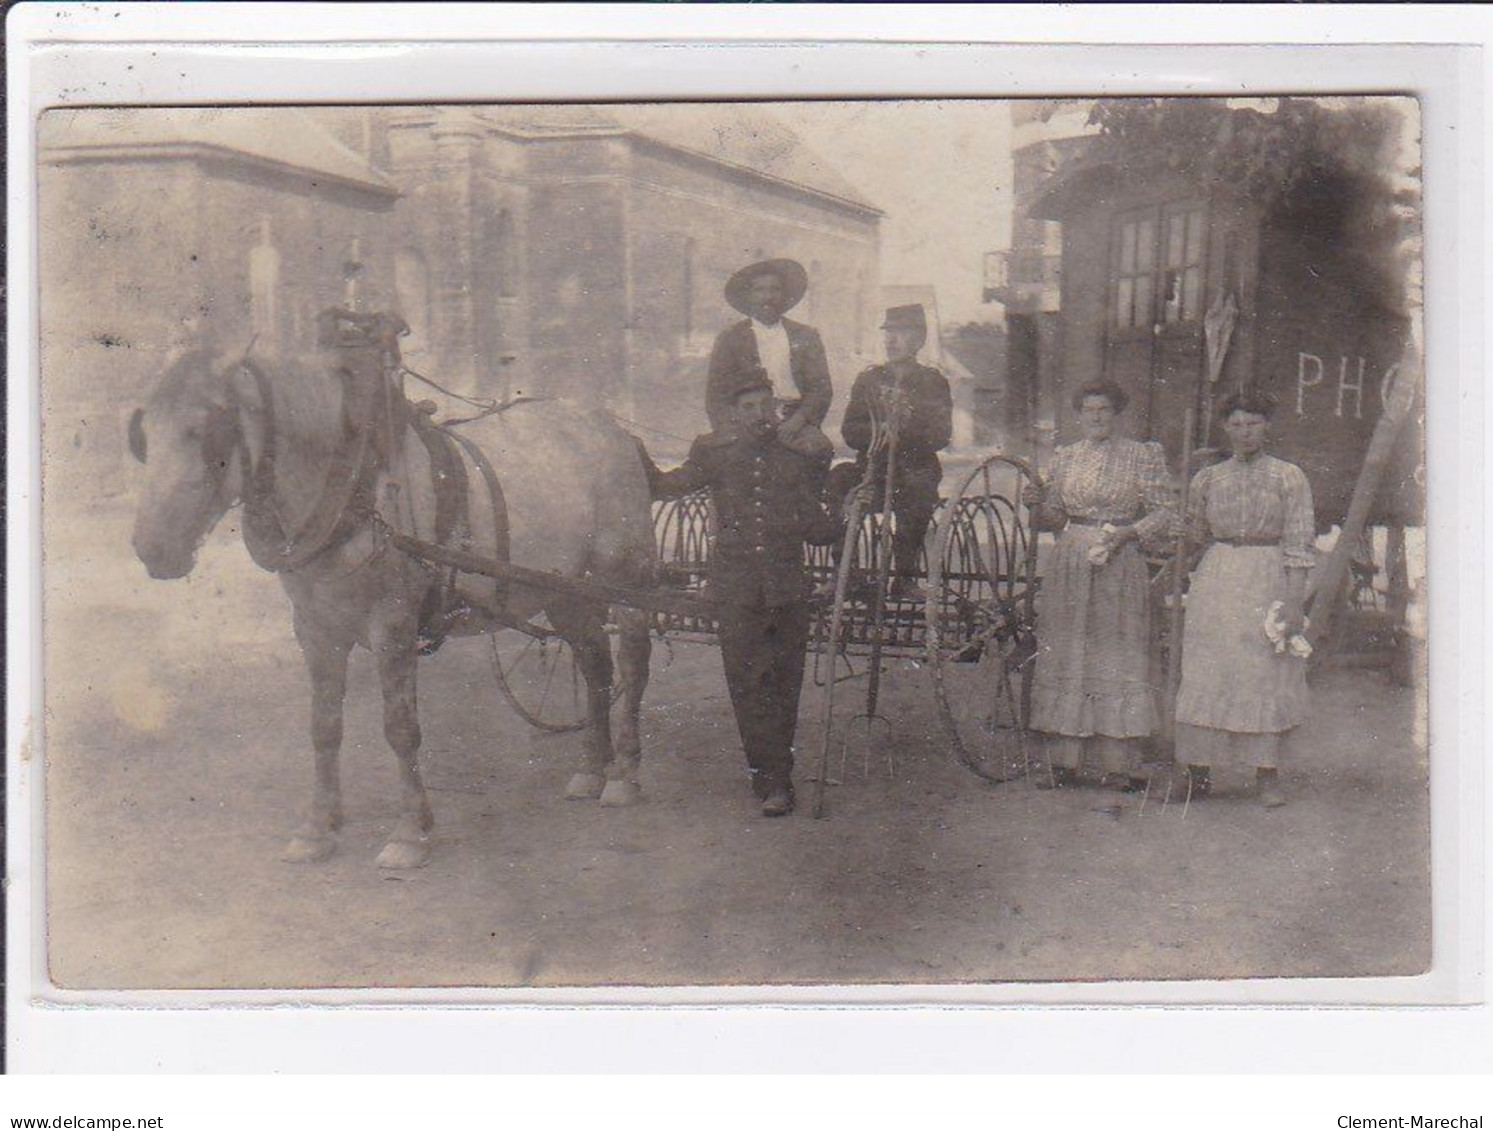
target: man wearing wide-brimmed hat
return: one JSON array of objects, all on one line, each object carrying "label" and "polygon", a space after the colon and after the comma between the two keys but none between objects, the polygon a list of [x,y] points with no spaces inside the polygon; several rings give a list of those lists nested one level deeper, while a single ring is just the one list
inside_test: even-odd
[{"label": "man wearing wide-brimmed hat", "polygon": [[[943,467],[937,453],[949,444],[952,434],[952,397],[948,380],[938,369],[919,363],[917,354],[927,340],[926,315],[920,303],[888,308],[882,326],[888,362],[867,369],[855,379],[842,423],[842,439],[858,454],[854,464],[839,464],[830,474],[829,489],[832,498],[842,496],[864,476],[876,422],[896,418],[894,476],[892,502],[895,518],[893,595],[916,599],[925,595],[913,579],[920,549],[938,502]],[[873,470],[878,508],[883,499],[887,457],[882,454]]]},{"label": "man wearing wide-brimmed hat", "polygon": [[828,463],[834,448],[819,428],[831,404],[832,388],[824,346],[817,330],[782,316],[804,297],[808,286],[807,273],[798,262],[783,258],[760,261],[737,271],[724,286],[727,303],[748,317],[722,331],[716,340],[709,363],[706,406],[712,429],[725,427],[732,413],[731,391],[750,376],[764,374],[784,415],[780,441],[802,454]]}]

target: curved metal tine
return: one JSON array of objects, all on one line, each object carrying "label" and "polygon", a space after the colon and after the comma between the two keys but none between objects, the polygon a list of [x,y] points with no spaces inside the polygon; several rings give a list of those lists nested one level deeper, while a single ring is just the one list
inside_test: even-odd
[{"label": "curved metal tine", "polygon": [[860,674],[854,669],[853,657],[848,648],[848,642],[842,640],[841,644],[835,655],[836,662],[843,661],[846,674],[834,676],[837,683],[844,682],[858,678]]},{"label": "curved metal tine", "polygon": [[1002,540],[997,536],[992,514],[993,505],[990,500],[994,494],[990,473],[990,464],[988,463],[982,468],[982,481],[985,488],[979,508],[985,522],[987,537],[990,543],[990,555],[994,572],[987,571],[993,594],[999,599],[1000,594],[999,561],[1001,554]]},{"label": "curved metal tine", "polygon": [[[966,544],[969,550],[971,561],[971,577],[968,581],[972,592],[977,585],[976,576],[983,573],[990,582],[993,596],[997,593],[996,588],[990,569],[985,563],[985,553],[980,541],[979,534],[974,522],[972,520],[969,524],[969,533]],[[978,599],[971,602],[978,606]]]}]

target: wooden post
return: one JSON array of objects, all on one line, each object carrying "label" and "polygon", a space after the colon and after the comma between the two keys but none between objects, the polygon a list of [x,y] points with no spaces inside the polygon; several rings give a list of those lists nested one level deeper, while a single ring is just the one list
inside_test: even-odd
[{"label": "wooden post", "polygon": [[1315,648],[1328,636],[1347,577],[1353,548],[1362,534],[1403,425],[1409,419],[1420,375],[1420,353],[1413,336],[1407,345],[1393,384],[1385,390],[1383,413],[1376,425],[1337,541],[1327,558],[1315,571],[1308,600],[1312,623],[1306,633]]},{"label": "wooden post", "polygon": [[1179,501],[1181,524],[1175,541],[1172,568],[1171,601],[1169,613],[1169,629],[1168,662],[1164,716],[1165,739],[1174,742],[1176,704],[1181,676],[1183,617],[1183,587],[1187,572],[1188,543],[1187,530],[1187,515],[1190,499],[1195,426],[1195,409],[1189,405],[1185,413],[1182,453],[1182,484]]}]

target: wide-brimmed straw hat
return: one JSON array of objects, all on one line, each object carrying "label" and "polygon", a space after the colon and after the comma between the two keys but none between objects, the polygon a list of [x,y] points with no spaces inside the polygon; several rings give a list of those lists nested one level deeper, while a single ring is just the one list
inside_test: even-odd
[{"label": "wide-brimmed straw hat", "polygon": [[762,274],[775,274],[781,281],[784,292],[784,312],[796,306],[805,295],[808,285],[807,273],[801,264],[791,259],[776,258],[762,261],[743,268],[732,275],[725,285],[725,297],[728,303],[739,312],[750,317],[753,313],[749,303],[749,290],[753,279]]}]

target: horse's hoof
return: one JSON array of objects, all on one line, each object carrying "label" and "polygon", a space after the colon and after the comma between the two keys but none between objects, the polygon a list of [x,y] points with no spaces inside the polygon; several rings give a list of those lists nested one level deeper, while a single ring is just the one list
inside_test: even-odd
[{"label": "horse's hoof", "polygon": [[608,783],[602,775],[584,772],[578,772],[572,776],[565,790],[565,797],[569,800],[593,800],[602,796]]},{"label": "horse's hoof", "polygon": [[641,787],[635,782],[618,779],[607,782],[600,796],[600,805],[608,807],[624,807],[633,805],[641,800]]},{"label": "horse's hoof", "polygon": [[281,860],[290,863],[313,863],[326,860],[336,852],[336,840],[331,836],[310,836],[296,835],[287,844],[281,853]]},{"label": "horse's hoof", "polygon": [[418,841],[392,841],[387,844],[377,857],[377,865],[381,868],[393,870],[405,870],[423,867],[429,862],[431,851],[427,840]]}]

